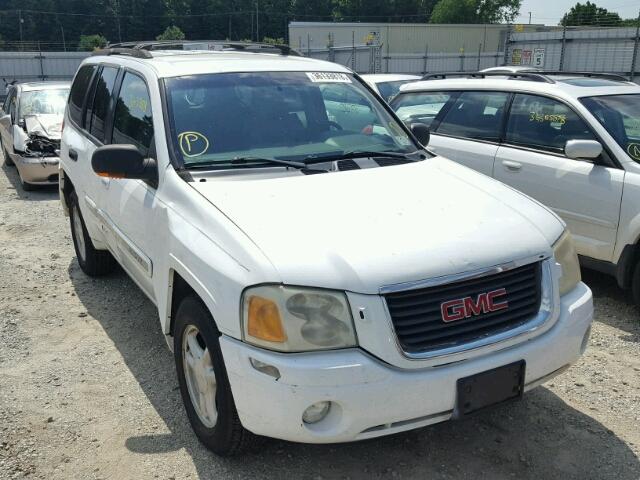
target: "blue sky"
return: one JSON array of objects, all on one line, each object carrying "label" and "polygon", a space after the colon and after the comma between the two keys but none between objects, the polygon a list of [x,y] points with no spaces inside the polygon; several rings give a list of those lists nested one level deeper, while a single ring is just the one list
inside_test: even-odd
[{"label": "blue sky", "polygon": [[[523,0],[519,16],[516,21],[519,23],[528,23],[529,16],[528,12],[532,12],[532,23],[557,25],[563,14],[576,4],[578,0]],[[610,11],[619,13],[622,18],[637,18],[640,7],[640,1],[636,0],[592,0],[597,6],[605,8]],[[586,0],[580,0],[580,3],[586,3]]]}]

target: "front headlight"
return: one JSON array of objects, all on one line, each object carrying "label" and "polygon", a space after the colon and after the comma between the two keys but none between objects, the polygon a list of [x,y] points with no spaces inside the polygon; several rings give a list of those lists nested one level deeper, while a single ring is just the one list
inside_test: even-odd
[{"label": "front headlight", "polygon": [[271,285],[249,288],[244,292],[242,302],[243,335],[246,342],[274,350],[293,352],[351,347],[356,345],[356,337],[349,305],[346,296],[343,292],[318,289]]},{"label": "front headlight", "polygon": [[569,232],[565,231],[553,247],[555,260],[562,268],[562,274],[559,281],[560,296],[572,290],[581,280],[580,268],[577,254],[574,247],[573,240]]}]

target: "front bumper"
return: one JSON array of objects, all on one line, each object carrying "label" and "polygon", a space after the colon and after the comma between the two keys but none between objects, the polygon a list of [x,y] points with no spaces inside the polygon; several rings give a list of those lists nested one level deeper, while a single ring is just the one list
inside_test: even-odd
[{"label": "front bumper", "polygon": [[[283,354],[256,348],[226,336],[219,338],[237,410],[243,426],[256,434],[298,442],[313,443],[345,442],[376,437],[421,427],[450,419],[455,409],[457,380],[521,360],[526,360],[525,390],[529,390],[558,374],[580,357],[586,344],[593,315],[592,294],[587,286],[580,282],[574,290],[561,298],[560,317],[551,329],[537,337],[509,347],[449,365],[410,370],[395,368],[358,349],[298,354]],[[312,404],[323,400],[332,401],[332,407],[326,418],[315,424],[308,425],[302,422],[302,413]],[[279,380],[258,371],[250,363],[251,358],[277,368],[280,374]]]},{"label": "front bumper", "polygon": [[19,172],[21,179],[25,182],[36,185],[49,185],[58,183],[58,179],[59,157],[27,157],[15,154],[11,157]]}]

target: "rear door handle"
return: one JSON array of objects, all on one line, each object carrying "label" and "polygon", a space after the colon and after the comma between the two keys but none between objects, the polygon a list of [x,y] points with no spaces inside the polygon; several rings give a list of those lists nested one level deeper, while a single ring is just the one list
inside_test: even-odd
[{"label": "rear door handle", "polygon": [[71,160],[76,161],[78,160],[78,154],[75,150],[70,148],[68,153]]},{"label": "rear door handle", "polygon": [[506,160],[505,159],[502,163],[506,168],[513,171],[517,171],[521,169],[522,168],[522,164],[518,162]]}]

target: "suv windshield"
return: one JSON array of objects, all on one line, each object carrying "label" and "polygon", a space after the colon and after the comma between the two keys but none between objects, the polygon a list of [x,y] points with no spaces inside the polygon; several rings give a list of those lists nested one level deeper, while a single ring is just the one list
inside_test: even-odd
[{"label": "suv windshield", "polygon": [[69,88],[63,88],[59,89],[52,89],[29,91],[23,92],[20,98],[20,110],[19,117],[22,118],[27,115],[48,114],[55,114],[60,115],[64,114],[67,99],[69,92]]},{"label": "suv windshield", "polygon": [[581,99],[582,102],[598,120],[615,140],[625,151],[629,157],[640,163],[640,94],[626,94],[624,95],[617,95],[590,97]]},{"label": "suv windshield", "polygon": [[[400,125],[353,75],[341,73],[285,72],[273,73],[243,73],[209,74],[171,78],[165,80],[170,128],[175,155],[182,159],[186,167],[206,164],[230,166],[233,159],[244,158],[275,158],[300,161],[310,158],[332,157],[358,151],[411,153],[418,148]],[[241,162],[235,162],[235,168],[242,166]]]}]

